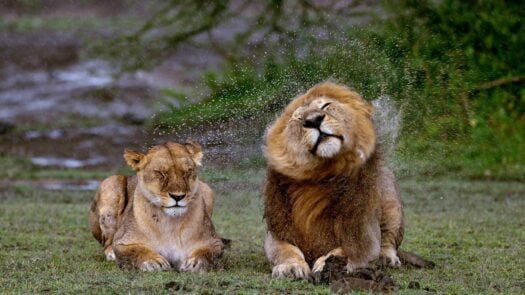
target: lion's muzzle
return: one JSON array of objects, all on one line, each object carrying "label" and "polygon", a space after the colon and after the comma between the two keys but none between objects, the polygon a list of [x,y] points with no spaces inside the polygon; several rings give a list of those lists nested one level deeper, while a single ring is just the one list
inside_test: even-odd
[{"label": "lion's muzzle", "polygon": [[326,115],[319,112],[315,112],[307,116],[303,123],[303,127],[310,130],[310,135],[311,141],[313,145],[309,151],[314,155],[319,156],[324,158],[328,158],[332,157],[340,151],[342,143],[344,139],[343,136],[339,135],[333,134],[331,129],[327,124],[323,124],[326,117]]}]

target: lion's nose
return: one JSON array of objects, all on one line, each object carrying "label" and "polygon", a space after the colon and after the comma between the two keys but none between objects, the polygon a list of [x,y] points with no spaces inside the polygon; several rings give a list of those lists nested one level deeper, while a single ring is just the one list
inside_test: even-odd
[{"label": "lion's nose", "polygon": [[179,201],[185,198],[186,194],[179,194],[169,193],[169,196],[173,199],[178,202]]},{"label": "lion's nose", "polygon": [[305,121],[303,125],[306,128],[318,128],[320,127],[323,120],[324,120],[325,116],[324,114],[313,114],[315,115],[308,116]]}]

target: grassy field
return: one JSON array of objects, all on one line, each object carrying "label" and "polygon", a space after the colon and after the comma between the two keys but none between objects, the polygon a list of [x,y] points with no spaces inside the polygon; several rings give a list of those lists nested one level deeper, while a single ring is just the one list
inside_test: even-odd
[{"label": "grassy field", "polygon": [[[101,249],[89,232],[87,218],[93,192],[57,191],[45,191],[25,185],[0,190],[0,293],[153,293],[158,294],[175,292],[203,294],[283,294],[327,294],[330,288],[324,286],[315,286],[305,282],[285,280],[271,280],[269,266],[264,256],[262,246],[265,230],[260,193],[264,175],[264,169],[238,169],[211,172],[205,170],[202,176],[215,190],[217,194],[214,222],[220,234],[234,241],[223,259],[218,270],[207,274],[183,274],[174,272],[148,273],[119,269],[116,264],[104,261]],[[387,271],[401,286],[400,294],[419,294],[426,291],[407,289],[409,281],[418,281],[423,288],[446,294],[488,294],[492,293],[521,294],[525,291],[525,254],[523,248],[525,238],[525,184],[516,182],[493,182],[471,181],[441,178],[409,178],[400,181],[406,209],[406,234],[403,248],[420,254],[436,262],[437,266],[434,270],[403,269]]]}]

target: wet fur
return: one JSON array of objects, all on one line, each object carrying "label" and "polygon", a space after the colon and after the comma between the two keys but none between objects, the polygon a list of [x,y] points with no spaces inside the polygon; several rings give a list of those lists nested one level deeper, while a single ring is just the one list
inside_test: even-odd
[{"label": "wet fur", "polygon": [[[268,232],[265,250],[273,268],[273,276],[308,278],[315,262],[330,253],[347,258],[349,269],[366,266],[370,262],[381,257],[388,261],[397,259],[396,252],[403,238],[403,214],[401,202],[393,173],[387,168],[376,146],[374,127],[371,120],[372,107],[356,93],[343,86],[328,82],[317,85],[304,94],[294,99],[268,130],[265,151],[268,162],[267,178],[264,195],[264,211]],[[345,137],[340,152],[332,158],[322,158],[302,150],[300,138],[294,139],[296,135],[290,132],[295,110],[306,105],[306,115],[310,109],[317,112],[311,104],[321,97],[325,97],[338,104],[334,112],[340,111],[350,118],[344,118],[338,122]]]},{"label": "wet fur", "polygon": [[[213,207],[213,193],[209,186],[197,179],[195,169],[199,165],[202,154],[199,145],[192,143],[181,144],[169,143],[154,147],[145,154],[138,152],[127,150],[125,154],[126,161],[138,174],[130,177],[117,175],[111,176],[104,180],[97,191],[90,212],[90,225],[93,235],[103,246],[107,260],[116,260],[120,266],[150,271],[167,269],[173,267],[181,271],[207,271],[222,253],[224,245],[216,233],[211,218]],[[166,195],[170,192],[183,192],[188,195],[182,200],[187,205],[184,212],[174,214],[163,206],[173,201]],[[165,177],[159,176],[158,169],[165,169]]]}]

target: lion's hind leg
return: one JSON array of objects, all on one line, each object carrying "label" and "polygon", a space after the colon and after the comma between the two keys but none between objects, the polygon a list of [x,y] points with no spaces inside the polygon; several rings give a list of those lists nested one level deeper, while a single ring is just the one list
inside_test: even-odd
[{"label": "lion's hind leg", "polygon": [[272,265],[272,277],[277,278],[293,278],[311,280],[312,278],[312,273],[309,266],[306,262],[303,254],[299,248],[281,240],[275,238],[269,231],[266,238],[264,247],[266,255]]},{"label": "lion's hind leg", "polygon": [[101,183],[91,207],[90,214],[90,224],[91,230],[94,236],[103,246],[105,256],[107,260],[115,260],[115,256],[112,245],[114,235],[117,230],[118,222],[121,213],[122,213],[125,202],[126,190],[126,176],[110,176]]}]

